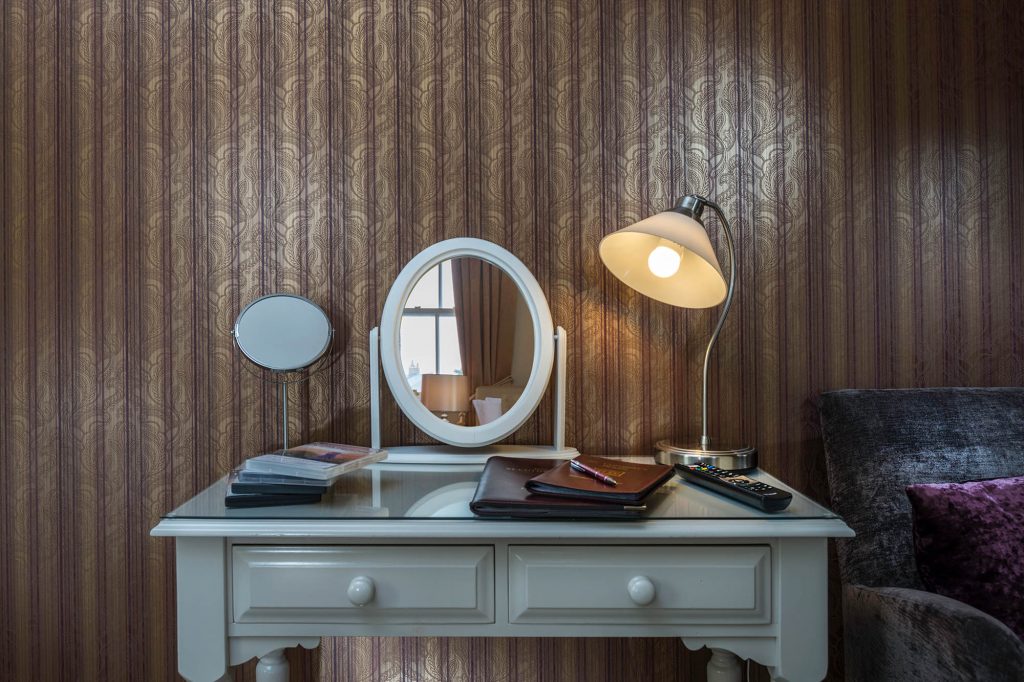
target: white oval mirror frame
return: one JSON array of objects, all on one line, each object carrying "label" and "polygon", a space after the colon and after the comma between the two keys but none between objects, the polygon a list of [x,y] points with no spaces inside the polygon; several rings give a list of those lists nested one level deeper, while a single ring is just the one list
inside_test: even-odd
[{"label": "white oval mirror frame", "polygon": [[242,310],[236,321],[232,334],[240,352],[256,365],[273,371],[284,372],[296,371],[308,367],[322,357],[329,347],[333,333],[329,319],[324,311],[316,304],[307,298],[295,294],[275,293],[255,299]]},{"label": "white oval mirror frame", "polygon": [[[407,417],[428,435],[447,444],[467,448],[489,445],[514,433],[536,409],[542,398],[550,377],[554,358],[554,328],[547,301],[538,283],[526,266],[507,250],[489,241],[473,238],[454,238],[432,245],[415,256],[401,271],[392,286],[385,302],[381,322],[381,362],[387,382],[396,401]],[[479,258],[496,266],[512,279],[529,310],[533,326],[534,351],[530,377],[520,397],[508,411],[493,421],[483,425],[469,427],[456,425],[440,419],[417,398],[406,381],[400,353],[400,328],[406,301],[421,277],[433,267],[449,259],[467,257]]]}]

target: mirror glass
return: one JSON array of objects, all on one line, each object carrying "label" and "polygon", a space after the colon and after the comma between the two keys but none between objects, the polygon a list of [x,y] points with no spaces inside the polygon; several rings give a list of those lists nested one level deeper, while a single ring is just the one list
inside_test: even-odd
[{"label": "mirror glass", "polygon": [[405,302],[400,321],[399,350],[405,382],[414,395],[436,418],[457,426],[469,428],[486,425],[507,413],[520,399],[529,381],[534,362],[535,345],[533,323],[529,307],[517,285],[500,267],[477,257],[460,257],[444,260],[429,268],[415,284]]},{"label": "mirror glass", "polygon": [[238,315],[233,332],[238,348],[250,361],[264,368],[276,371],[293,371],[307,367],[317,360],[327,351],[332,335],[330,322],[326,314],[318,305],[301,296],[289,294],[272,294],[254,300]]}]

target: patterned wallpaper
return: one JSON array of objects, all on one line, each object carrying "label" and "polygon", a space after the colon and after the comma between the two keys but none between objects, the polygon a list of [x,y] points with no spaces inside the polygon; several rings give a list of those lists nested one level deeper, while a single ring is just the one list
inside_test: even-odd
[{"label": "patterned wallpaper", "polygon": [[[806,0],[460,1],[196,0],[7,0],[2,6],[0,413],[0,678],[7,680],[158,680],[175,678],[173,543],[147,536],[158,518],[250,455],[280,442],[276,393],[246,373],[226,334],[242,305],[278,289],[301,293],[324,305],[341,332],[339,361],[293,395],[291,430],[298,438],[368,441],[368,337],[394,276],[416,252],[439,239],[468,235],[494,240],[525,260],[548,295],[555,321],[570,331],[568,441],[592,453],[644,453],[663,436],[697,437],[702,355],[716,312],[677,310],[645,299],[618,283],[600,264],[596,246],[603,235],[665,207],[684,192],[707,193],[724,206],[737,230],[739,291],[712,365],[711,433],[758,445],[766,468],[820,499],[826,495],[813,399],[822,390],[839,387],[1021,384],[1024,380],[1024,64],[1017,0]],[[704,660],[672,640],[335,640],[293,659],[294,680],[698,680]],[[383,422],[389,442],[412,442],[415,432],[389,402]],[[521,441],[546,439],[551,427],[547,408],[526,425]]]}]

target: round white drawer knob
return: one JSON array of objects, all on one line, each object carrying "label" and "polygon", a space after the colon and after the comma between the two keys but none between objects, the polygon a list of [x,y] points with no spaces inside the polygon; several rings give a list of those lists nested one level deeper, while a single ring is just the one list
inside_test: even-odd
[{"label": "round white drawer knob", "polygon": [[652,581],[647,576],[636,576],[631,579],[627,586],[628,593],[632,601],[639,606],[644,606],[649,604],[655,599],[656,590]]},{"label": "round white drawer knob", "polygon": [[357,576],[351,580],[347,590],[347,596],[352,603],[357,606],[363,606],[371,602],[374,597],[375,588],[373,580],[366,576]]}]

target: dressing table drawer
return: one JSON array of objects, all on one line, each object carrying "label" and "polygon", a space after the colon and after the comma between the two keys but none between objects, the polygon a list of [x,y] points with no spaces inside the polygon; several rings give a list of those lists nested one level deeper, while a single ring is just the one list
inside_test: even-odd
[{"label": "dressing table drawer", "polygon": [[686,624],[742,623],[759,624],[770,622],[770,548],[766,546],[689,545],[685,546],[513,546],[509,548],[509,616],[512,623],[587,623]]},{"label": "dressing table drawer", "polygon": [[234,546],[232,561],[232,609],[234,621],[238,623],[322,622],[327,623],[490,623],[494,621],[494,551],[492,546],[435,546]]}]

